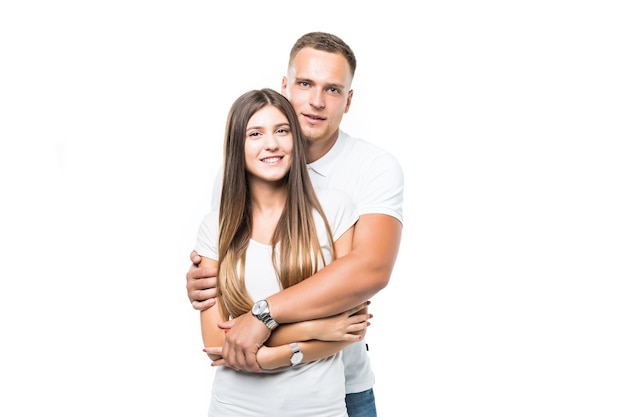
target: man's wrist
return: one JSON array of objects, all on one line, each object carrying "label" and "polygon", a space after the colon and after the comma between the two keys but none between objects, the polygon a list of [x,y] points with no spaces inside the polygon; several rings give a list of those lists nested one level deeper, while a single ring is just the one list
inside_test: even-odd
[{"label": "man's wrist", "polygon": [[270,313],[269,306],[266,300],[260,300],[255,302],[252,308],[251,312],[253,316],[254,316],[262,322],[263,322],[268,329],[273,330],[278,327],[278,323],[273,319]]}]

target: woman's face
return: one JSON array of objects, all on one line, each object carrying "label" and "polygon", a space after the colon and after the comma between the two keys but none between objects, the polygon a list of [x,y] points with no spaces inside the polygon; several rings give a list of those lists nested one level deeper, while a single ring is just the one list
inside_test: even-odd
[{"label": "woman's face", "polygon": [[279,109],[271,105],[267,105],[255,112],[248,122],[246,130],[245,147],[245,157],[246,169],[250,179],[257,178],[267,182],[273,182],[278,181],[285,177],[290,168],[292,159],[293,141],[292,131],[287,118]]}]

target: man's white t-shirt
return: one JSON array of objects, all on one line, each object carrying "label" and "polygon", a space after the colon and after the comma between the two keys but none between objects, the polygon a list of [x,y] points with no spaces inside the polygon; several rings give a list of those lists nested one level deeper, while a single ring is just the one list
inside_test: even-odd
[{"label": "man's white t-shirt", "polygon": [[[328,153],[316,161],[308,164],[310,177],[317,191],[329,188],[341,190],[347,193],[356,205],[359,216],[367,214],[383,214],[391,216],[403,222],[402,204],[403,200],[404,176],[400,165],[394,156],[380,148],[361,139],[354,138],[341,131],[338,140]],[[344,349],[343,359],[345,368],[346,393],[357,393],[372,388],[375,382],[368,355],[368,339],[355,343]]]}]

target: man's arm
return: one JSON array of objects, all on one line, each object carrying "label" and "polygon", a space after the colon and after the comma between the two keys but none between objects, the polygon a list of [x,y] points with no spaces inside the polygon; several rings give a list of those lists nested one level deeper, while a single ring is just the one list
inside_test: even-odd
[{"label": "man's arm", "polygon": [[391,216],[380,214],[367,214],[361,216],[355,226],[352,249],[348,254],[334,261],[307,279],[267,298],[272,317],[279,323],[288,323],[325,317],[340,313],[371,298],[388,284],[398,253],[401,239],[402,225],[400,221]]},{"label": "man's arm", "polygon": [[[271,315],[279,324],[320,318],[340,313],[368,300],[388,284],[397,256],[401,239],[402,225],[400,221],[391,216],[380,214],[367,214],[361,216],[356,224],[352,245],[352,251],[331,263],[307,279],[267,298]],[[226,363],[235,368],[253,371],[256,367],[255,354],[271,333],[264,324],[249,312],[229,322],[220,324],[223,329],[229,328],[222,353]]]}]

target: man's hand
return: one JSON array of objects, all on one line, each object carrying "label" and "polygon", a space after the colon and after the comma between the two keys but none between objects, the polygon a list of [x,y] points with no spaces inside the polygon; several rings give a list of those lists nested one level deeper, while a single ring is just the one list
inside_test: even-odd
[{"label": "man's hand", "polygon": [[201,257],[195,251],[191,251],[190,258],[192,265],[186,275],[186,286],[189,299],[194,309],[201,311],[209,308],[214,305],[216,301],[217,291],[216,287],[217,283],[217,268],[199,268]]},{"label": "man's hand", "polygon": [[235,369],[251,372],[261,372],[262,370],[257,361],[256,354],[260,348],[270,336],[270,330],[258,319],[249,312],[230,321],[218,323],[218,326],[226,331],[225,340],[222,350],[222,355],[225,365]]}]

